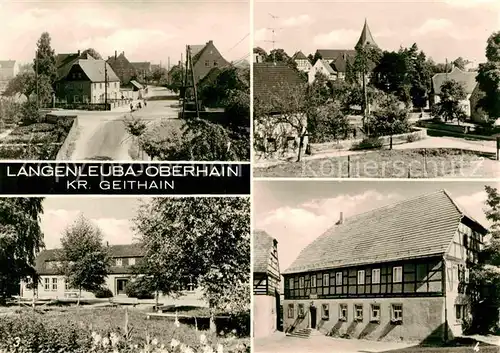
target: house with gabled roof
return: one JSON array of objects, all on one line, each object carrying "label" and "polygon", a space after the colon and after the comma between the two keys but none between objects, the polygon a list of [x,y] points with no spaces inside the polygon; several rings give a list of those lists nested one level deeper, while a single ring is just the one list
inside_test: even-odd
[{"label": "house with gabled roof", "polygon": [[453,80],[457,82],[462,85],[464,89],[466,94],[466,98],[460,101],[460,105],[467,116],[470,117],[472,112],[471,102],[471,98],[478,84],[476,80],[477,72],[473,71],[464,71],[457,67],[453,67],[452,72],[440,73],[435,74],[432,78],[432,103],[436,104],[440,102],[441,88],[445,82]]},{"label": "house with gabled roof", "polygon": [[316,62],[308,72],[308,80],[309,84],[312,84],[316,79],[316,75],[320,74],[324,75],[328,80],[332,81],[336,80],[337,76],[336,77],[336,72],[332,66],[331,65],[329,61],[321,59],[320,59],[316,61]]},{"label": "house with gabled roof", "polygon": [[120,83],[122,87],[130,86],[130,81],[136,77],[137,73],[135,68],[132,64],[126,57],[124,52],[122,52],[118,55],[117,51],[115,51],[115,55],[111,57],[108,57],[108,63],[116,74],[120,79]]},{"label": "house with gabled roof", "polygon": [[297,65],[297,69],[304,72],[309,72],[312,67],[312,64],[302,51],[298,50],[292,57],[292,59]]},{"label": "house with gabled roof", "polygon": [[[78,297],[79,290],[70,287],[67,283],[65,277],[61,272],[61,249],[50,249],[41,251],[36,258],[35,269],[40,278],[38,285],[33,290],[32,281],[25,281],[21,282],[20,297],[28,299],[55,299],[74,298]],[[127,286],[137,275],[136,271],[133,267],[139,264],[145,255],[143,247],[138,243],[133,244],[115,245],[107,245],[111,259],[110,270],[105,282],[104,287],[110,290],[113,296],[117,298],[127,298],[126,290]],[[181,291],[181,296],[177,298],[168,297],[161,295],[162,302],[168,304],[177,304],[199,306],[207,306],[207,302],[203,299],[201,289],[194,283],[190,283],[185,289]],[[81,298],[91,299],[95,298],[95,294],[87,291],[82,291]]]},{"label": "house with gabled roof", "polygon": [[78,59],[75,61],[70,61],[66,64],[60,67],[58,72],[65,75],[56,80],[55,91],[57,101],[60,102],[78,104],[78,103],[91,104],[106,103],[105,95],[107,94],[107,101],[119,100],[123,97],[120,91],[120,80],[111,67],[106,61],[93,59]]},{"label": "house with gabled roof", "polygon": [[221,54],[214,44],[212,40],[210,40],[204,45],[190,45],[188,46],[191,52],[191,57],[192,61],[195,84],[196,84],[202,79],[215,67],[221,68],[230,64]]},{"label": "house with gabled roof", "polygon": [[15,77],[19,71],[19,65],[17,61],[15,60],[0,60],[0,81],[8,81]]},{"label": "house with gabled roof", "polygon": [[[253,88],[255,112],[254,125],[254,139],[257,143],[254,147],[258,152],[268,154],[276,153],[281,154],[296,150],[299,146],[301,137],[307,130],[307,117],[300,112],[289,118],[294,122],[287,122],[283,121],[284,112],[279,109],[273,102],[276,98],[287,94],[288,90],[298,90],[305,89],[307,82],[303,75],[303,73],[287,64],[282,62],[253,63]],[[303,136],[302,147],[305,152],[308,142],[308,136]],[[297,131],[299,126],[302,131]]]},{"label": "house with gabled roof", "polygon": [[369,211],[340,221],[302,250],[290,267],[284,271],[284,324],[286,332],[305,335],[315,330],[328,335],[379,340],[447,340],[462,334],[462,324],[471,316],[468,283],[469,270],[477,261],[487,229],[466,212],[445,190],[435,192]]},{"label": "house with gabled roof", "polygon": [[277,246],[278,242],[263,230],[254,230],[253,235],[254,239],[253,244],[253,306],[253,329],[254,337],[261,337],[269,335],[280,329],[281,312],[280,295],[280,285],[281,279]]}]

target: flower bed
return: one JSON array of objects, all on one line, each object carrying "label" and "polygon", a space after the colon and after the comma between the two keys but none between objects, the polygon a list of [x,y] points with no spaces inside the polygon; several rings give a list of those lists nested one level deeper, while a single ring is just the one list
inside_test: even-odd
[{"label": "flower bed", "polygon": [[133,310],[129,312],[122,308],[104,309],[91,308],[87,309],[80,308],[79,310],[55,311],[47,312],[42,315],[28,311],[23,311],[0,318],[0,352],[5,353],[30,352],[49,353],[55,352],[76,353],[92,352],[97,353],[139,353],[143,352],[156,353],[170,352],[181,353],[220,353],[224,352],[233,353],[250,352],[248,338],[243,340],[230,336],[220,337],[203,333],[179,323],[160,320],[147,320],[143,312]]}]

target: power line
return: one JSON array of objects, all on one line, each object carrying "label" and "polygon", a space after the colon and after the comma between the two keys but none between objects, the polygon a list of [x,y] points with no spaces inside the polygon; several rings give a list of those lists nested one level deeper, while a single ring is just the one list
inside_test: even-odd
[{"label": "power line", "polygon": [[251,34],[249,33],[247,33],[242,39],[237,42],[234,46],[230,48],[227,52],[229,52],[239,45],[242,42]]}]

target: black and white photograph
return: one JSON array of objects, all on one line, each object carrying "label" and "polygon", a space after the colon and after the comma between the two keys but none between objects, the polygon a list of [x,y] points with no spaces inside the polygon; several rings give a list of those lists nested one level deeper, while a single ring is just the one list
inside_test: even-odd
[{"label": "black and white photograph", "polygon": [[263,1],[255,0],[254,7],[253,68],[254,139],[253,144],[255,177],[400,178],[493,178],[499,176],[500,62],[499,1],[443,0],[421,2],[404,0],[382,1],[377,0],[353,1]]},{"label": "black and white photograph", "polygon": [[394,353],[427,352],[437,353],[468,352],[498,352],[499,336],[492,334],[498,329],[500,320],[498,303],[500,284],[499,258],[500,196],[498,182],[454,181],[427,182],[405,181],[261,181],[254,182],[253,221],[253,348],[255,353],[288,352],[388,352]]},{"label": "black and white photograph", "polygon": [[250,198],[231,197],[151,198],[117,197],[54,197],[43,198],[0,198],[0,351],[8,353],[21,352],[115,353],[135,352],[164,353],[168,352],[197,353],[250,353]]},{"label": "black and white photograph", "polygon": [[250,161],[250,31],[249,2],[236,0],[226,1],[112,1],[108,0],[88,1],[35,1],[5,0],[0,3],[0,20],[6,27],[0,44],[0,159],[46,160],[191,161]]}]

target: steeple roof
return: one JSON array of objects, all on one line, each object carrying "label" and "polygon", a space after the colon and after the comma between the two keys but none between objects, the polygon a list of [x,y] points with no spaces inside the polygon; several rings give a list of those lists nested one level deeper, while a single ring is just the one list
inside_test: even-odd
[{"label": "steeple roof", "polygon": [[372,46],[377,47],[377,45],[372,35],[367,22],[366,18],[365,21],[362,32],[356,46],[363,46],[361,47],[368,46]]}]

